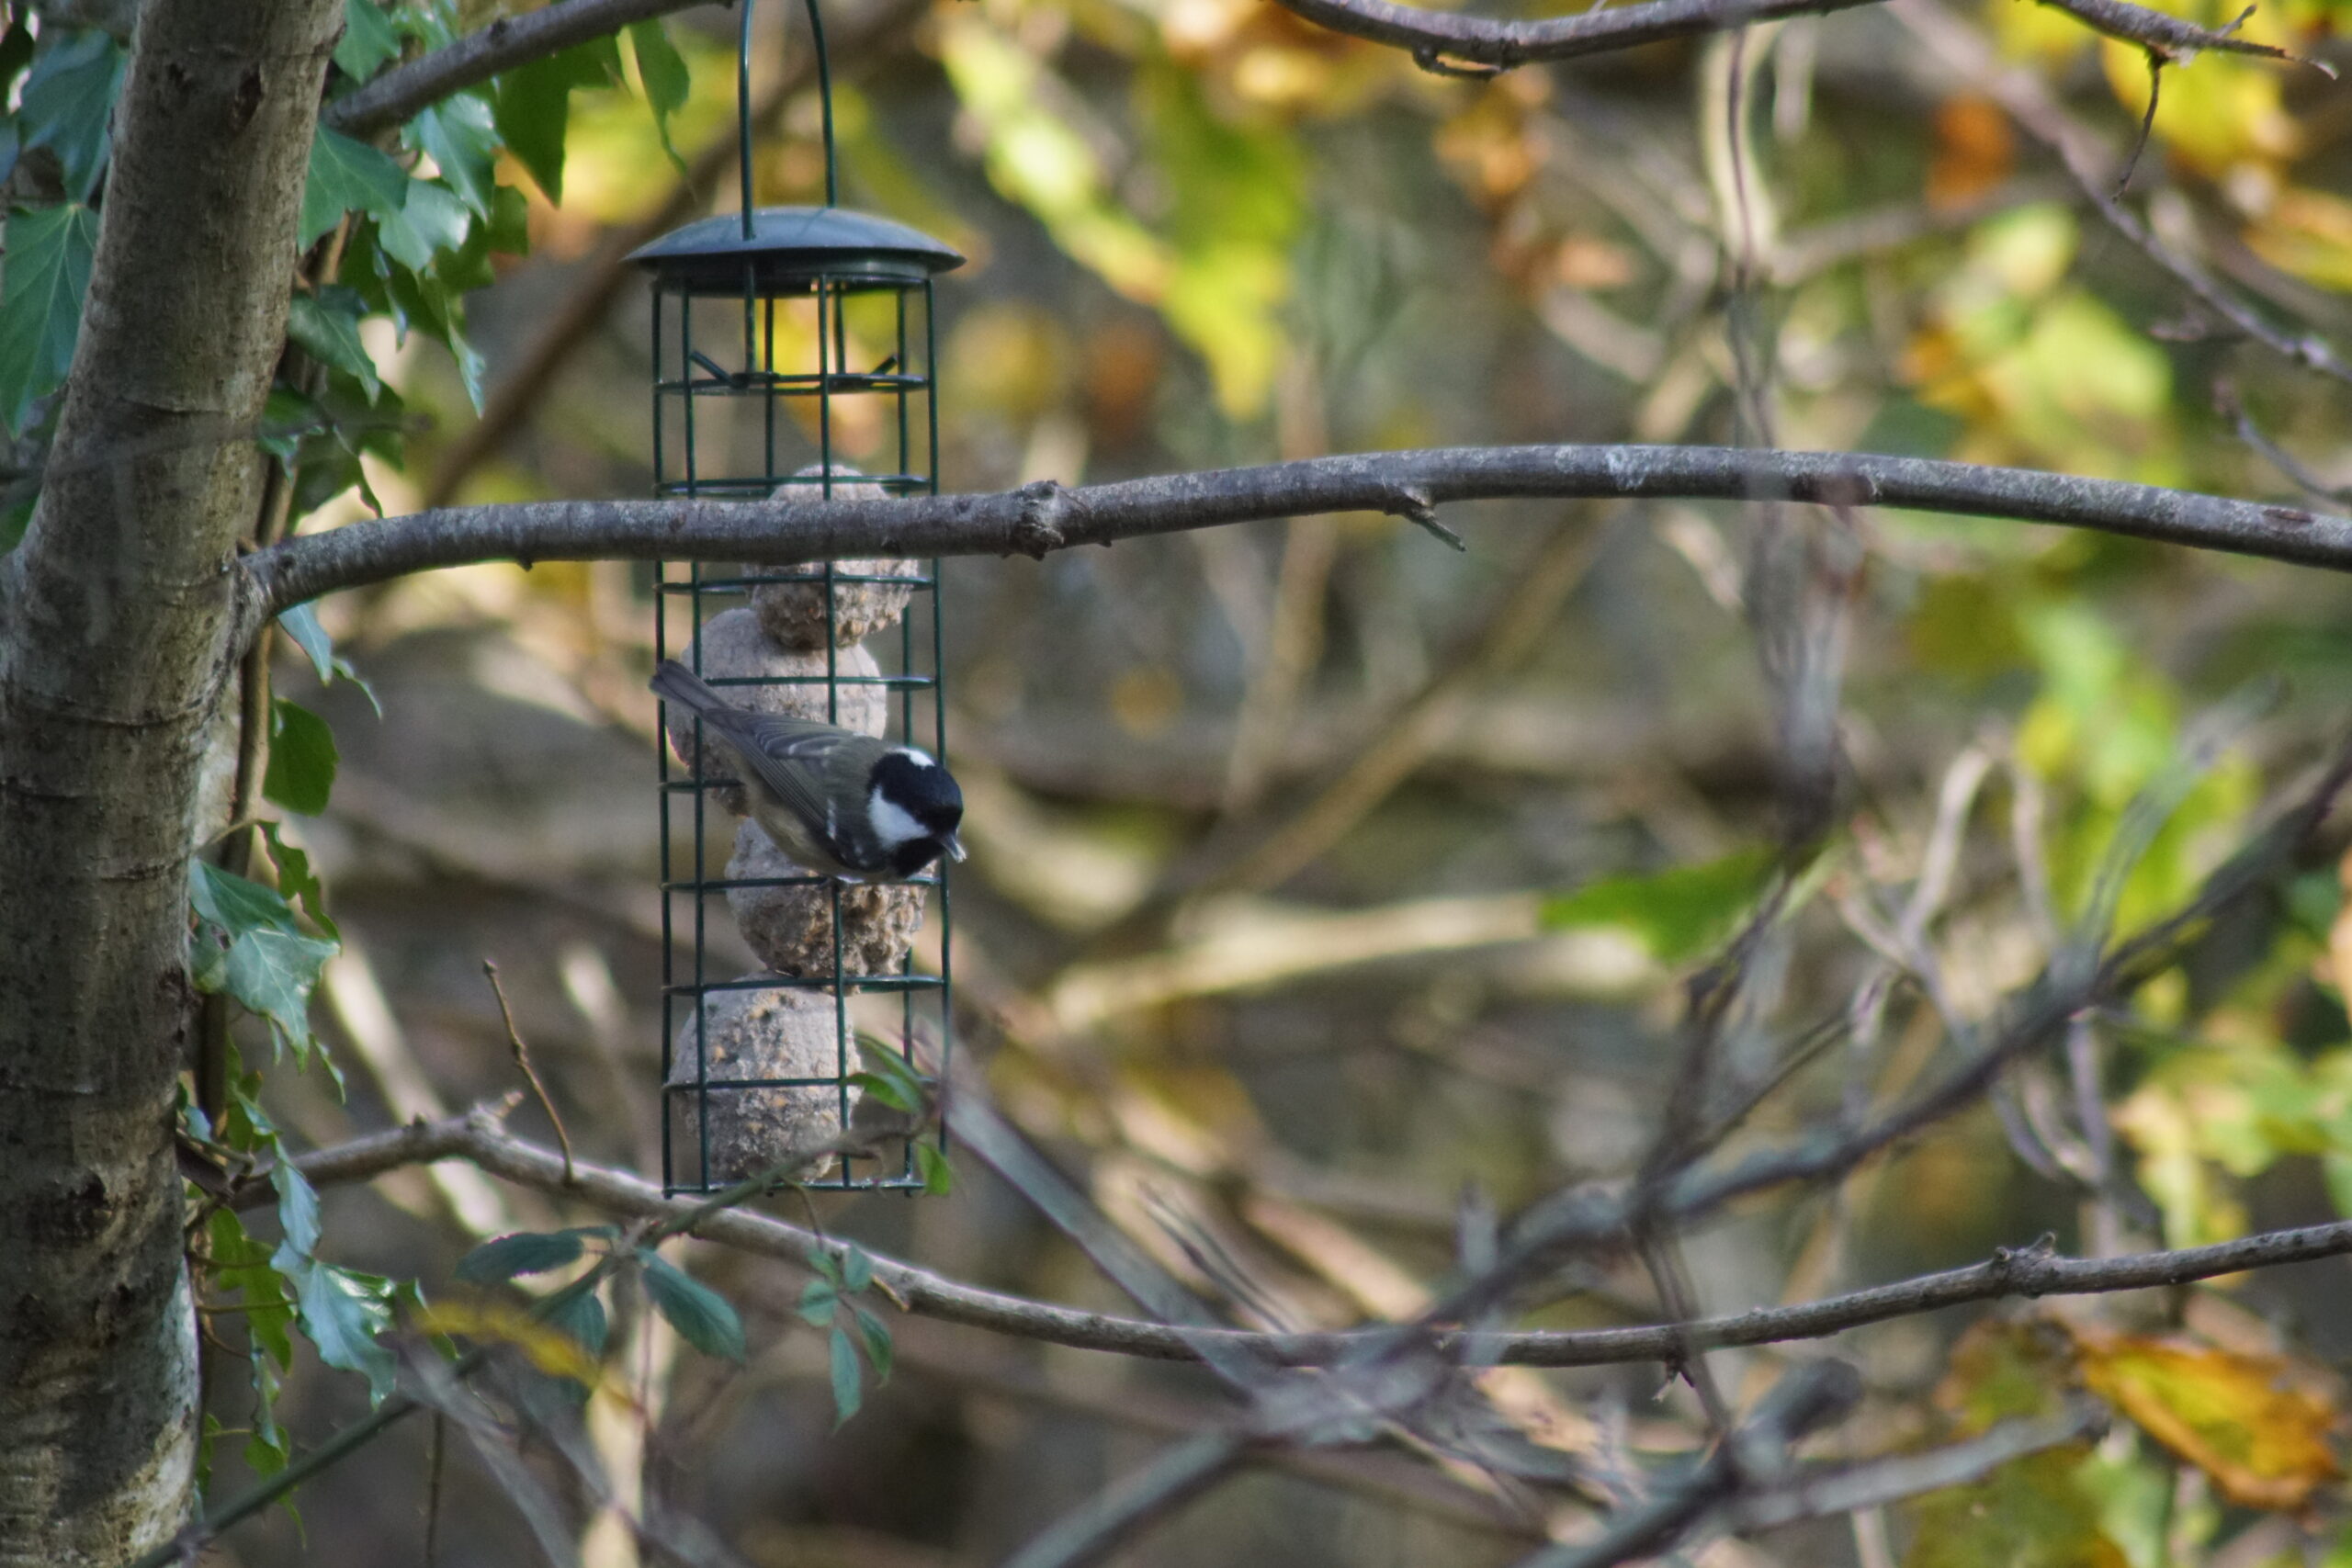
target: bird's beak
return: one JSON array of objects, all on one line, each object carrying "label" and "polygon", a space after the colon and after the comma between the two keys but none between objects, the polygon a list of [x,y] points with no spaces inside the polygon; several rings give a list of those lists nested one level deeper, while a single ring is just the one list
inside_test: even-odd
[{"label": "bird's beak", "polygon": [[958,835],[952,833],[945,838],[944,850],[954,863],[962,863],[967,859],[967,852],[961,844]]}]

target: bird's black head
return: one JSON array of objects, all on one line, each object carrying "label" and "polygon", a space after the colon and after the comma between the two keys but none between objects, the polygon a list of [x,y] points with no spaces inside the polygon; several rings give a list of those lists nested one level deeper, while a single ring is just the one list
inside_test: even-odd
[{"label": "bird's black head", "polygon": [[963,852],[956,835],[965,809],[960,789],[944,767],[913,748],[894,748],[877,760],[869,776],[869,816],[878,839],[897,875],[912,876],[944,852],[960,861]]}]

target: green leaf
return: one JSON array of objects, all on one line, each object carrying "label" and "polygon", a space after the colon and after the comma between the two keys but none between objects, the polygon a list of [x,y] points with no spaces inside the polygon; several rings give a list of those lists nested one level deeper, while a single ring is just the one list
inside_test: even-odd
[{"label": "green leaf", "polygon": [[901,1111],[914,1111],[920,1100],[903,1083],[873,1072],[860,1072],[852,1075],[845,1080],[848,1086],[882,1105]]},{"label": "green leaf", "polygon": [[470,1283],[487,1284],[557,1269],[579,1260],[584,1249],[579,1235],[566,1231],[552,1233],[519,1233],[492,1239],[471,1249],[456,1265],[455,1277]]},{"label": "green leaf", "polygon": [[855,1350],[847,1334],[836,1326],[829,1336],[831,1390],[836,1408],[836,1429],[854,1416],[861,1407],[863,1399],[862,1372]]},{"label": "green leaf", "polygon": [[96,215],[85,206],[70,204],[12,213],[7,223],[6,273],[0,279],[0,416],[11,434],[23,434],[32,405],[62,386],[71,366],[97,234]]},{"label": "green leaf", "polygon": [[332,57],[334,64],[356,83],[363,83],[401,52],[401,41],[387,15],[373,0],[345,0],[345,30]]},{"label": "green leaf", "polygon": [[916,1163],[925,1193],[935,1196],[947,1196],[952,1190],[953,1179],[952,1169],[944,1154],[934,1144],[925,1142],[913,1145]]},{"label": "green leaf", "polygon": [[[109,124],[119,88],[126,55],[122,46],[103,31],[59,29],[49,48],[38,55],[23,87],[18,114],[25,149],[48,147],[60,160],[66,196],[76,204],[88,200],[109,157]],[[12,231],[9,250],[14,255],[16,240]]]},{"label": "green leaf", "polygon": [[646,1286],[654,1306],[687,1343],[707,1355],[741,1362],[745,1359],[745,1340],[740,1318],[725,1299],[650,1252],[639,1252]]},{"label": "green leaf", "polygon": [[339,759],[332,730],[324,719],[289,700],[279,698],[273,702],[272,738],[262,792],[266,799],[300,815],[316,816],[326,810]]},{"label": "green leaf", "polygon": [[300,902],[303,910],[320,930],[339,944],[339,929],[325,910],[323,885],[311,869],[307,852],[283,840],[279,823],[266,820],[260,825],[266,843],[278,873],[278,883],[282,893]]},{"label": "green leaf", "polygon": [[854,1305],[854,1312],[868,1358],[875,1369],[878,1381],[887,1382],[893,1371],[895,1354],[893,1339],[887,1323],[872,1311],[861,1305]]},{"label": "green leaf", "polygon": [[873,1274],[871,1259],[856,1246],[851,1245],[845,1247],[842,1258],[842,1282],[848,1292],[864,1292],[872,1283]]},{"label": "green leaf", "polygon": [[591,1358],[601,1358],[607,1342],[609,1328],[606,1312],[596,1291],[587,1290],[546,1311],[544,1320],[548,1325],[572,1337]]},{"label": "green leaf", "polygon": [[460,93],[420,111],[402,131],[407,145],[431,157],[443,180],[475,215],[488,218],[494,189],[494,162],[501,144],[492,103],[479,93]]},{"label": "green leaf", "polygon": [[382,151],[322,126],[316,132],[311,151],[301,209],[299,243],[306,250],[340,221],[345,212],[357,209],[380,219],[400,216],[411,180],[396,163]]},{"label": "green leaf", "polygon": [[268,1017],[295,1049],[299,1059],[305,1056],[312,1040],[307,1021],[308,1004],[323,964],[339,950],[336,943],[275,931],[254,931],[237,937],[229,949],[222,987],[249,1010]]},{"label": "green leaf", "polygon": [[297,293],[290,302],[288,326],[288,337],[318,361],[351,376],[359,382],[372,404],[380,394],[383,383],[359,335],[359,318],[365,307],[355,293],[346,289],[327,289],[317,295]]},{"label": "green leaf", "polygon": [[639,78],[665,152],[682,173],[685,166],[671,140],[670,118],[686,102],[691,84],[685,62],[667,38],[662,22],[658,17],[630,25],[627,29]]},{"label": "green leaf", "polygon": [[521,162],[551,202],[560,206],[569,97],[573,87],[607,85],[620,77],[616,40],[607,36],[526,65],[497,78],[494,122],[508,150]]},{"label": "green leaf", "polygon": [[304,1258],[314,1255],[322,1235],[317,1191],[292,1163],[281,1157],[271,1168],[271,1181],[278,1195],[278,1211],[285,1246]]},{"label": "green leaf", "polygon": [[323,683],[331,682],[335,668],[331,641],[318,619],[315,602],[306,602],[281,613],[277,620],[310,658],[320,681]]},{"label": "green leaf", "polygon": [[293,1321],[293,1305],[278,1272],[270,1263],[271,1251],[246,1233],[236,1212],[220,1208],[207,1220],[209,1274],[216,1289],[239,1292],[257,1368],[266,1355],[280,1368],[290,1365],[293,1351],[289,1330]]},{"label": "green leaf", "polygon": [[407,180],[403,202],[396,212],[377,215],[383,251],[394,260],[416,273],[427,272],[438,254],[458,249],[463,243],[471,222],[464,202],[449,189],[432,181]]},{"label": "green leaf", "polygon": [[233,937],[258,930],[300,934],[292,907],[276,891],[199,859],[190,861],[190,901],[198,915]]},{"label": "green leaf", "polygon": [[813,1280],[805,1286],[797,1310],[801,1317],[813,1326],[823,1328],[831,1323],[839,1300],[839,1292],[829,1280]]},{"label": "green leaf", "polygon": [[1706,951],[1727,933],[1755,897],[1772,861],[1770,852],[1755,848],[1711,863],[1670,869],[1651,875],[1605,878],[1544,901],[1541,919],[1546,930],[1615,927],[1630,931],[1660,964],[1679,964]]},{"label": "green leaf", "polygon": [[391,1325],[388,1281],[310,1259],[288,1271],[296,1283],[296,1308],[303,1329],[327,1365],[361,1373],[368,1382],[371,1404],[379,1404],[393,1391],[398,1362],[390,1350],[378,1342],[378,1336]]}]

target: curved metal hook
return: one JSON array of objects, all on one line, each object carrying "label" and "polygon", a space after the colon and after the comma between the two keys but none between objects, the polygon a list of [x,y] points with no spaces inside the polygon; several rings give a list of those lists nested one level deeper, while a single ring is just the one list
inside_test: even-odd
[{"label": "curved metal hook", "polygon": [[[754,237],[754,183],[750,81],[752,0],[742,0],[739,29],[738,92],[739,164],[742,235],[747,241]],[[805,0],[815,58],[820,105],[825,180],[825,206],[838,205],[838,175],[829,60],[818,0]]]}]

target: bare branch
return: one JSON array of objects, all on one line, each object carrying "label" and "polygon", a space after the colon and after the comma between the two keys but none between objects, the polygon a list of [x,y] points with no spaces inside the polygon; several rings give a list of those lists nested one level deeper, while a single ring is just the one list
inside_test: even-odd
[{"label": "bare branch", "polygon": [[[1563,1367],[1668,1359],[1685,1348],[1741,1347],[1828,1337],[1859,1326],[1976,1302],[2114,1292],[2179,1285],[2257,1269],[2352,1255],[2352,1221],[2262,1234],[2222,1244],[2104,1258],[2069,1258],[2041,1247],[1998,1250],[1985,1262],[1809,1303],[1668,1325],[1594,1330],[1455,1333],[1434,1335],[1437,1348],[1483,1363]],[[1167,1325],[1054,1305],[968,1286],[868,1251],[876,1275],[916,1314],[1025,1339],[1155,1359],[1196,1359],[1191,1342],[1208,1337],[1287,1365],[1326,1365],[1354,1358],[1395,1337],[1395,1329],[1273,1335]],[[297,1167],[318,1187],[368,1180],[399,1167],[460,1158],[516,1185],[579,1200],[625,1218],[673,1218],[695,1207],[690,1199],[664,1199],[655,1185],[612,1168],[580,1160],[568,1184],[559,1153],[504,1133],[490,1111],[476,1112],[375,1134],[300,1157]],[[842,1245],[765,1215],[733,1210],[709,1215],[694,1233],[707,1240],[803,1266],[820,1254],[838,1257]],[[242,1187],[235,1206],[254,1207],[273,1200],[266,1179]]]},{"label": "bare branch", "polygon": [[1001,493],[821,502],[633,500],[524,502],[430,511],[290,539],[242,559],[255,621],[319,595],[429,569],[489,560],[701,558],[783,566],[832,558],[1030,554],[1243,522],[1331,513],[1398,511],[1423,496],[1432,503],[1501,498],[1779,499],[1841,506],[1886,506],[2071,526],[2341,570],[2352,567],[2352,518],[2112,480],[1911,457],[1700,446],[1536,446],[1425,449],[1323,457],[1244,468],[1192,472],[1074,488],[1046,479]]},{"label": "bare branch", "polygon": [[[1278,0],[1287,10],[1334,31],[1408,51],[1417,63],[1436,75],[1483,76],[1533,62],[1560,61],[1691,36],[1730,30],[1780,18],[1847,10],[1872,0],[1653,0],[1615,9],[1593,9],[1532,21],[1515,21],[1429,10],[1382,0]],[[2109,36],[2183,57],[2207,48],[2294,61],[2288,51],[2202,28],[2124,0],[2043,0]]]},{"label": "bare branch", "polygon": [[1223,1434],[1205,1434],[1169,1447],[1140,1471],[1126,1476],[1057,1521],[1007,1561],[1006,1568],[1081,1568],[1095,1562],[1158,1517],[1182,1506],[1231,1474],[1247,1452],[1238,1438]]},{"label": "bare branch", "polygon": [[2125,42],[2140,45],[2150,51],[2152,64],[2170,62],[2206,50],[2241,53],[2290,62],[2305,62],[2286,50],[2233,36],[2235,29],[2253,15],[2256,7],[2250,5],[2224,28],[2212,30],[2126,0],[2038,0],[2041,4],[2062,10],[2098,32]]},{"label": "bare branch", "polygon": [[688,8],[703,0],[567,0],[517,16],[503,16],[449,45],[387,71],[327,107],[321,118],[326,126],[349,136],[366,138],[400,124],[436,102],[492,77],[639,22]]},{"label": "bare branch", "polygon": [[[1580,11],[1569,16],[1532,21],[1510,21],[1421,9],[1381,0],[1279,0],[1287,10],[1332,30],[1408,51],[1423,68],[1441,74],[1485,74],[1538,62],[1558,61],[1725,29],[1781,17],[1848,9],[1872,0],[1654,0],[1617,9]],[[1486,68],[1464,72],[1460,62]]]}]

